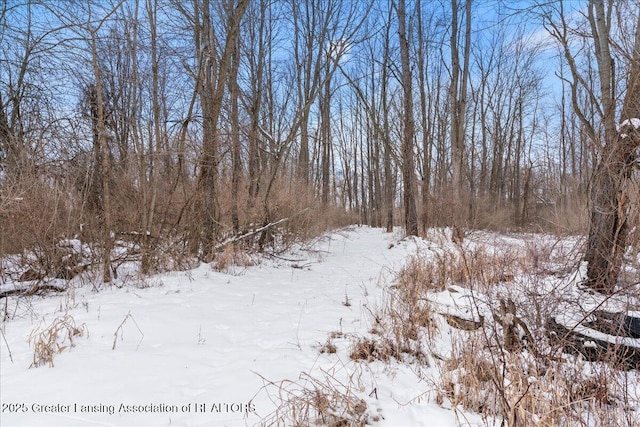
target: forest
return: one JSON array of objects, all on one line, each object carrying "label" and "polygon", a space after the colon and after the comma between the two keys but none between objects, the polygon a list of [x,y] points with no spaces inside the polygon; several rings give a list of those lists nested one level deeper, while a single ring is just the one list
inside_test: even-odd
[{"label": "forest", "polygon": [[[79,1],[49,2],[4,0],[0,18],[2,46],[0,108],[2,191],[0,253],[13,253],[36,246],[49,246],[61,236],[82,235],[109,250],[115,233],[138,234],[145,256],[144,270],[157,268],[163,244],[202,260],[210,259],[223,241],[284,219],[279,237],[272,226],[243,240],[247,247],[262,249],[275,243],[273,239],[349,222],[390,228],[401,224],[414,236],[432,226],[450,225],[495,229],[538,229],[562,232],[586,231],[588,224],[588,189],[606,138],[611,139],[627,94],[633,94],[631,71],[637,64],[637,4],[626,2],[601,5],[607,49],[604,53],[594,41],[583,2],[444,1],[440,2],[248,1]],[[608,83],[601,79],[605,62],[612,61]]]},{"label": "forest", "polygon": [[[432,340],[436,314],[453,329],[490,331],[480,348],[531,356],[550,369],[556,351],[580,344],[575,353],[591,362],[615,359],[617,367],[640,364],[640,186],[640,3],[636,0],[186,0],[2,0],[0,8],[0,302],[4,298],[3,323],[10,317],[9,303],[38,295],[76,295],[69,290],[89,286],[95,292],[114,292],[134,277],[137,284],[171,272],[198,274],[205,264],[217,272],[287,260],[293,271],[321,261],[308,254],[335,253],[322,239],[343,241],[340,233],[397,251],[414,241],[415,247],[391,258],[401,264],[389,303],[375,319],[391,318],[391,341],[419,360],[437,357],[416,344],[399,323],[414,325]],[[534,403],[525,415],[519,411],[533,383],[509,397],[506,373],[526,362],[505,357],[491,363],[497,409],[478,408],[454,391],[438,393],[468,411],[511,425],[595,425],[582,408],[544,417]],[[399,360],[404,350],[380,348],[363,338],[351,348],[350,359]],[[581,315],[560,317],[539,307],[565,307],[551,296],[579,303]],[[65,315],[53,323],[69,336],[86,334]],[[474,301],[466,316],[451,308],[467,296]],[[130,311],[115,332],[117,339],[132,322],[144,336]],[[454,353],[472,341],[433,344]],[[337,297],[348,308],[357,297],[338,288]],[[359,426],[356,398],[347,421]],[[621,395],[640,393],[636,377]],[[437,307],[421,317],[426,299]],[[591,335],[580,329],[586,322],[600,334]],[[608,336],[628,337],[613,348]],[[502,285],[516,280],[518,292]],[[379,229],[386,243],[370,234]],[[286,420],[275,414],[273,426]],[[307,418],[294,425],[314,424]],[[599,388],[589,398],[598,399]]]}]

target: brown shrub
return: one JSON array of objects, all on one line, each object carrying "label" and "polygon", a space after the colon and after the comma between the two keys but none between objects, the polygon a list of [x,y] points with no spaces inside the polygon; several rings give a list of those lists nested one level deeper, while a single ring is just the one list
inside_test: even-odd
[{"label": "brown shrub", "polygon": [[231,274],[236,274],[244,268],[256,265],[256,263],[247,252],[242,250],[238,246],[231,244],[227,244],[222,251],[215,254],[211,267],[215,271],[228,273]]},{"label": "brown shrub", "polygon": [[77,225],[69,199],[62,189],[54,184],[48,184],[38,179],[25,179],[17,183],[6,183],[0,184],[0,237],[0,255],[20,253],[26,248],[45,247],[51,247],[62,236],[67,236],[77,229]]}]

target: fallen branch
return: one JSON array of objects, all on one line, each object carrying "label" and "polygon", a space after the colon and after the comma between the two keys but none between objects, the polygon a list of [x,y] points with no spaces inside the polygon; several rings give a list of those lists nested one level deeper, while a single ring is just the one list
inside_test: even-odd
[{"label": "fallen branch", "polygon": [[307,208],[289,217],[284,218],[274,222],[269,223],[254,230],[241,235],[229,238],[222,242],[218,244],[214,247],[214,251],[221,249],[227,245],[231,243],[235,243],[242,240],[260,233],[273,227],[280,224],[290,220],[302,214],[311,208]]},{"label": "fallen branch", "polygon": [[41,282],[36,284],[25,287],[16,287],[9,289],[0,290],[0,298],[6,298],[10,296],[16,295],[23,296],[29,296],[38,295],[47,291],[64,292],[67,288],[56,285]]}]

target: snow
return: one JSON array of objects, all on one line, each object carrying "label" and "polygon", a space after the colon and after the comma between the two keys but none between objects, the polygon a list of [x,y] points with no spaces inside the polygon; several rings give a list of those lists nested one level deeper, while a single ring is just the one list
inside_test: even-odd
[{"label": "snow", "polygon": [[[626,119],[620,123],[617,127],[617,131],[619,132],[624,129],[629,127],[633,127],[635,129],[640,129],[640,118],[633,118],[629,119]],[[624,133],[620,135],[624,138],[628,136],[626,133]]]},{"label": "snow", "polygon": [[458,316],[466,320],[478,322],[481,321],[480,315],[488,317],[491,316],[491,311],[478,297],[468,290],[459,286],[453,285],[446,290],[434,295],[432,301],[438,313]]},{"label": "snow", "polygon": [[[411,366],[395,362],[354,363],[348,356],[348,347],[353,337],[365,335],[370,327],[370,316],[393,280],[394,274],[423,243],[409,238],[398,242],[398,236],[363,227],[328,235],[309,248],[300,248],[287,256],[305,261],[295,263],[279,259],[244,268],[238,275],[215,272],[206,264],[189,271],[164,274],[96,291],[92,285],[79,286],[68,294],[24,299],[10,297],[2,325],[0,394],[3,407],[0,424],[15,426],[253,426],[266,417],[272,417],[287,380],[303,387],[310,382],[307,376],[347,384],[352,379],[354,393],[366,401],[371,416],[378,415],[377,426],[424,426],[485,425],[480,416],[436,404],[429,394],[435,386]],[[67,314],[87,333],[73,339],[74,345],[54,356],[54,367],[32,367],[34,334]],[[335,330],[342,333],[333,341],[339,350],[334,354],[321,354],[319,348]]]},{"label": "snow", "polygon": [[622,122],[621,125],[623,127],[630,125],[632,126],[636,129],[640,128],[640,118],[630,118],[632,119],[627,119]]},{"label": "snow", "polygon": [[[463,383],[473,365],[463,365],[445,372],[446,359],[467,342],[462,338],[500,330],[495,324],[470,332],[453,329],[442,315],[452,315],[471,322],[491,322],[500,300],[514,300],[519,318],[552,312],[556,319],[595,340],[607,340],[607,335],[582,326],[593,310],[634,313],[640,304],[631,304],[622,294],[605,297],[580,288],[587,266],[576,257],[580,238],[513,233],[508,235],[479,231],[467,232],[463,244],[452,243],[452,229],[431,229],[424,239],[406,238],[369,227],[352,227],[322,236],[279,256],[214,271],[214,262],[190,270],[139,278],[134,270],[121,272],[115,285],[99,287],[87,278],[75,278],[68,293],[0,299],[0,376],[1,426],[252,426],[280,419],[280,402],[322,385],[365,402],[369,425],[384,427],[407,426],[469,426],[500,425],[502,420],[464,411],[461,404],[454,405],[440,392],[445,378],[458,396],[469,388]],[[499,263],[507,274],[511,265],[526,260],[532,264],[527,274],[495,275],[490,287],[457,283],[442,283],[431,292],[428,303],[437,315],[438,337],[425,341],[430,365],[395,360],[364,362],[350,359],[350,348],[358,338],[370,338],[375,315],[386,305],[399,271],[415,254],[424,260],[452,260],[463,249],[472,261],[476,255]],[[63,319],[68,328],[76,328],[83,334],[57,342],[65,349],[53,357],[54,366],[33,367],[35,343],[45,329]],[[523,369],[527,383],[544,391],[550,380]],[[504,389],[517,387],[518,376],[503,375]],[[82,253],[82,242],[70,239],[62,245]],[[488,387],[479,391],[475,401],[495,398]],[[518,323],[513,312],[502,313],[502,323]],[[525,350],[517,359],[527,365],[533,356]],[[632,396],[640,395],[639,382],[631,379]],[[0,288],[12,289],[17,271]],[[488,349],[479,349],[478,361],[489,357]],[[330,338],[336,353],[322,350]],[[631,338],[618,338],[617,343],[631,343]],[[634,399],[629,406],[640,408]],[[66,284],[61,279],[50,283]]]}]

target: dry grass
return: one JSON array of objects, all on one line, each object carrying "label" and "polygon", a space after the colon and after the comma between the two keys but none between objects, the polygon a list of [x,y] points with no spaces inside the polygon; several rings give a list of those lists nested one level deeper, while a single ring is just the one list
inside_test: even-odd
[{"label": "dry grass", "polygon": [[[447,356],[437,355],[435,363],[437,390],[436,401],[442,404],[446,399],[453,408],[480,413],[488,424],[501,420],[508,426],[640,426],[640,415],[632,409],[637,408],[638,396],[634,395],[633,386],[640,379],[636,371],[618,370],[615,363],[588,363],[579,358],[561,354],[559,347],[550,345],[543,326],[550,311],[560,303],[559,296],[544,291],[543,281],[576,268],[575,244],[563,244],[558,240],[535,239],[519,244],[498,241],[492,247],[471,240],[468,235],[463,243],[452,243],[446,232],[435,248],[413,257],[399,273],[383,309],[374,316],[373,338],[362,339],[353,346],[352,358],[366,361],[394,359],[403,360],[401,356],[409,348],[420,348],[423,354],[429,354],[430,348],[436,347]],[[457,285],[473,291],[476,307],[480,305],[492,311],[494,316],[485,316],[473,331],[446,328],[447,334],[439,335],[434,318],[438,316],[428,302],[435,294],[452,286]],[[506,322],[499,310],[501,298],[514,306],[512,322]],[[517,345],[509,345],[508,335],[518,336],[519,331],[525,335],[516,337]],[[426,364],[428,358],[411,360]],[[516,303],[509,299],[516,296]]]},{"label": "dry grass", "polygon": [[444,290],[451,285],[456,284],[475,289],[479,286],[491,285],[500,283],[511,282],[518,273],[533,262],[524,251],[505,251],[501,252],[491,251],[484,246],[480,245],[470,249],[459,247],[445,249],[425,255],[419,254],[411,258],[407,265],[399,271],[395,286],[401,293],[404,299],[408,301],[425,298],[429,292],[436,292]]},{"label": "dry grass", "polygon": [[[431,305],[424,297],[424,290],[429,288],[428,283],[423,290],[424,282],[420,282],[419,277],[411,286],[405,276],[404,284],[390,289],[384,304],[378,309],[376,313],[372,313],[374,323],[371,329],[371,337],[359,337],[352,344],[349,355],[352,360],[370,362],[376,360],[387,362],[392,359],[412,363],[417,362],[425,366],[429,365],[428,354],[430,353],[428,346],[430,338],[438,331],[434,320],[435,314]],[[421,274],[415,265],[412,273]]]},{"label": "dry grass", "polygon": [[297,381],[291,381],[287,380],[276,383],[268,381],[263,388],[277,405],[277,410],[262,419],[259,425],[263,427],[280,426],[302,427],[317,426],[342,427],[363,427],[370,422],[366,402],[358,396],[360,387],[354,374],[343,382],[327,372],[323,371],[324,379],[318,379],[306,373],[302,373]]},{"label": "dry grass", "polygon": [[557,360],[536,358],[526,352],[509,352],[498,350],[494,342],[488,341],[486,335],[472,334],[453,340],[452,355],[442,366],[442,381],[437,401],[442,402],[446,396],[452,406],[479,413],[488,418],[502,418],[508,426],[579,426],[586,425],[635,427],[640,421],[640,416],[627,406],[629,394],[625,384],[638,380],[637,373],[620,371],[607,364],[593,364],[582,362],[577,359]]},{"label": "dry grass", "polygon": [[245,251],[231,244],[225,246],[223,250],[215,255],[211,267],[214,271],[223,272],[229,274],[240,274],[246,267],[250,267],[256,265],[256,261]]},{"label": "dry grass", "polygon": [[570,234],[583,234],[587,232],[589,228],[589,211],[586,199],[572,200],[567,206],[556,206],[544,207],[539,214],[537,221],[539,228],[555,234],[563,235]]},{"label": "dry grass", "polygon": [[320,353],[325,354],[334,354],[337,352],[337,348],[335,344],[333,342],[331,338],[327,338],[326,342],[320,347]]},{"label": "dry grass", "polygon": [[390,339],[373,339],[363,338],[355,341],[352,346],[349,355],[352,360],[359,361],[371,362],[375,360],[387,361],[392,357],[400,358],[400,353],[396,345]]},{"label": "dry grass", "polygon": [[53,360],[55,355],[70,347],[75,347],[74,339],[84,336],[88,336],[88,330],[86,324],[77,325],[73,317],[66,313],[64,316],[56,318],[51,324],[42,330],[38,328],[33,331],[29,337],[29,342],[34,348],[34,353],[33,362],[30,367],[38,367],[47,364],[51,367],[55,366]]}]

